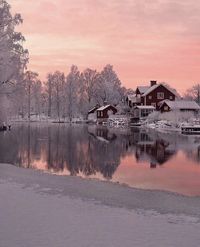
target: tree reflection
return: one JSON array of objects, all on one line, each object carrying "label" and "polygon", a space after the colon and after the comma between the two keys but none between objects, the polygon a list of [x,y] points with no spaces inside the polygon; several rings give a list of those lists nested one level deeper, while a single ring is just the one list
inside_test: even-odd
[{"label": "tree reflection", "polygon": [[[179,136],[173,136],[172,140],[169,135],[162,135],[154,133],[150,133],[137,129],[131,129],[121,130],[109,129],[105,127],[91,126],[43,125],[32,124],[30,125],[21,125],[15,126],[13,130],[9,132],[1,133],[0,142],[0,163],[10,163],[27,168],[43,169],[61,173],[68,171],[70,175],[77,176],[75,175],[93,176],[100,173],[106,179],[112,179],[113,175],[116,171],[122,159],[128,155],[134,154],[137,163],[145,162],[149,162],[150,168],[154,168],[167,162],[179,149],[179,144],[187,143],[187,139]],[[195,161],[200,162],[200,149],[197,144],[191,153],[191,151],[184,151],[190,159],[195,159]]]}]

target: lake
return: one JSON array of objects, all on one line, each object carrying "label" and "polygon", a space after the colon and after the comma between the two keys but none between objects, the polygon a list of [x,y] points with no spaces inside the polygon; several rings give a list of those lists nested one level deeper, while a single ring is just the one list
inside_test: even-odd
[{"label": "lake", "polygon": [[102,127],[90,125],[44,124],[31,123],[30,125],[26,124],[15,124],[9,132],[0,132],[0,163],[9,163],[19,167],[36,169],[60,175],[80,176],[84,178],[89,178],[112,181],[138,188],[161,190],[169,191],[191,196],[200,196],[200,136],[185,136],[178,133],[161,133],[154,130],[130,129],[122,129]]}]

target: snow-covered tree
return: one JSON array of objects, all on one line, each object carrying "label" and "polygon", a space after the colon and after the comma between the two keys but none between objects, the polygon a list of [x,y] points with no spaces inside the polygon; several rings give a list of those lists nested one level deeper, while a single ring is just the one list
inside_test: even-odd
[{"label": "snow-covered tree", "polygon": [[60,118],[65,116],[65,113],[66,100],[65,87],[65,77],[64,73],[60,72],[61,71],[56,71],[56,72],[52,74],[52,80],[53,84],[52,87],[52,93],[53,101],[55,108],[55,114],[58,118],[59,121],[62,119]]},{"label": "snow-covered tree", "polygon": [[45,82],[46,92],[47,97],[48,101],[47,106],[48,104],[48,117],[51,117],[52,115],[52,98],[53,82],[53,76],[50,72],[47,76],[47,82]]},{"label": "snow-covered tree", "polygon": [[27,98],[27,103],[28,109],[27,107],[28,117],[29,121],[31,117],[31,115],[32,104],[31,99],[33,97],[31,97],[33,93],[33,89],[35,86],[37,82],[38,84],[38,74],[35,72],[30,71],[26,71],[26,73],[24,75],[24,82],[25,90]]},{"label": "snow-covered tree", "polygon": [[33,105],[33,109],[34,113],[38,116],[40,116],[42,112],[43,99],[43,95],[42,92],[43,94],[42,84],[40,80],[36,80],[32,87],[32,95]]},{"label": "snow-covered tree", "polygon": [[19,78],[25,67],[28,60],[28,51],[25,49],[23,47],[24,38],[20,32],[15,31],[16,26],[22,23],[22,19],[20,14],[12,15],[10,11],[10,5],[4,0],[0,0],[0,85],[9,82],[15,82]]},{"label": "snow-covered tree", "polygon": [[87,112],[94,104],[98,103],[98,95],[100,79],[100,74],[95,70],[90,69],[88,68],[81,73],[80,82],[80,109],[83,115],[87,116]]},{"label": "snow-covered tree", "polygon": [[85,91],[88,102],[90,103],[94,100],[96,99],[97,91],[98,91],[98,87],[100,76],[100,74],[95,70],[89,69],[88,67],[81,75],[82,84],[84,91]]},{"label": "snow-covered tree", "polygon": [[[22,19],[20,14],[12,15],[10,11],[11,6],[4,0],[0,0],[0,94],[1,108],[0,121],[5,121],[5,116],[7,115],[8,107],[7,105],[9,104],[9,110],[10,108],[10,103],[18,103],[14,105],[17,110],[16,105],[20,106],[18,105],[22,98],[16,99],[16,91],[20,88],[15,84],[22,81],[24,69],[28,61],[28,51],[25,49],[23,47],[24,38],[20,32],[15,31],[16,26],[22,23]],[[14,96],[10,97],[12,93]]]},{"label": "snow-covered tree", "polygon": [[78,109],[77,110],[80,93],[80,73],[77,66],[73,65],[72,64],[71,70],[66,79],[66,87],[67,105],[67,114],[71,123],[72,118],[73,118],[75,113],[77,113]]},{"label": "snow-covered tree", "polygon": [[98,98],[100,98],[101,102],[102,103],[107,102],[111,104],[118,104],[122,99],[123,95],[123,91],[121,85],[121,83],[116,73],[113,69],[113,66],[108,64],[108,65],[105,66],[103,70],[100,74],[100,87],[98,91]]}]

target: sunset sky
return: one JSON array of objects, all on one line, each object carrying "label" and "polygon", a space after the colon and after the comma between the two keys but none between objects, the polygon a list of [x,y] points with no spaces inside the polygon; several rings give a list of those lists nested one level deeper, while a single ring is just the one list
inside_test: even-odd
[{"label": "sunset sky", "polygon": [[100,70],[108,63],[112,64],[124,86],[133,88],[137,85],[147,84],[150,79],[167,82],[172,86],[176,87],[178,91],[183,93],[185,89],[200,81],[200,0],[194,0],[80,0],[8,0],[12,7],[12,13],[20,12],[24,20],[24,24],[20,28],[26,39],[25,46],[29,49],[30,55],[30,60],[29,69],[39,72],[41,79],[45,79],[47,73],[57,70],[63,70],[66,74],[73,63],[78,66],[80,70],[88,67]]}]

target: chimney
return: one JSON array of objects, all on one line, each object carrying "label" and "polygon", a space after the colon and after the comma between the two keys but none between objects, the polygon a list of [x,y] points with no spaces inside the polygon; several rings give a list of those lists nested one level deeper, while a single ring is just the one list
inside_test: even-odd
[{"label": "chimney", "polygon": [[103,104],[104,106],[108,105],[108,102],[105,100]]},{"label": "chimney", "polygon": [[150,84],[151,87],[157,84],[157,81],[153,80],[152,81],[151,79]]}]

